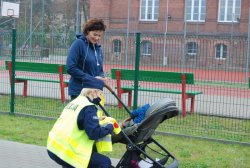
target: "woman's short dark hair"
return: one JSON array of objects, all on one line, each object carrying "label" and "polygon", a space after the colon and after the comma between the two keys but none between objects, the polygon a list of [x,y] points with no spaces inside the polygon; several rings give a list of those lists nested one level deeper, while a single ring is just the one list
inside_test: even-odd
[{"label": "woman's short dark hair", "polygon": [[105,31],[106,27],[106,26],[103,21],[102,19],[92,18],[94,19],[90,19],[86,22],[85,23],[83,26],[83,32],[86,36],[87,35],[89,31],[97,31],[95,30]]}]

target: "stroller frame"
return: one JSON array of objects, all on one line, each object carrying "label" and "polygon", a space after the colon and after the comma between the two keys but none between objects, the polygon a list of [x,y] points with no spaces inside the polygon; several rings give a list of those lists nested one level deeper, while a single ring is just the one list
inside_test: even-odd
[{"label": "stroller frame", "polygon": [[[174,168],[178,167],[178,162],[173,155],[169,152],[160,144],[151,137],[151,138],[141,144],[127,144],[127,151],[125,152],[120,160],[116,166],[116,168],[126,168],[130,167],[131,163],[131,160],[136,159],[140,160],[140,156],[137,156],[142,154],[145,158],[148,158],[151,162],[153,168],[165,168],[164,164],[168,161],[169,157],[173,159],[173,161],[169,166],[168,164],[167,168]],[[166,153],[162,153],[160,154],[165,156],[164,157],[157,161],[148,155],[145,151],[145,149],[150,143],[154,143],[155,144],[163,150]],[[143,160],[142,158],[141,160]]]},{"label": "stroller frame", "polygon": [[[139,161],[144,160],[141,156],[150,160],[151,167],[156,168],[178,168],[178,161],[170,152],[154,139],[152,137],[153,134],[158,125],[167,119],[177,116],[179,113],[179,111],[175,105],[174,101],[170,99],[163,99],[163,100],[158,102],[158,103],[151,106],[146,113],[150,116],[146,116],[144,120],[138,125],[138,129],[136,131],[129,135],[126,133],[126,129],[122,128],[121,129],[120,137],[113,143],[122,143],[126,144],[126,151],[121,158],[115,168],[131,168],[131,161],[135,159],[135,161]],[[157,160],[154,159],[146,153],[145,149],[148,148],[150,149],[149,144],[153,144],[160,148],[162,152],[153,151],[156,152],[164,157]],[[123,106],[131,117],[131,114],[129,110],[125,105],[115,93],[109,86],[105,86],[116,98]],[[99,104],[100,107],[104,112],[107,116],[110,116],[108,112],[104,108],[103,106]],[[173,161],[165,167],[165,165],[169,160],[170,157]],[[162,104],[168,102],[167,106]]]}]

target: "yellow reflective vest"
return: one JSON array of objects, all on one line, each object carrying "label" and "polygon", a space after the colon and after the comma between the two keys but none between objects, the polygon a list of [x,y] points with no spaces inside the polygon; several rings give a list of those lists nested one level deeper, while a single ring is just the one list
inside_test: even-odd
[{"label": "yellow reflective vest", "polygon": [[[111,134],[106,135],[105,137],[101,138],[96,141],[96,148],[98,153],[109,152],[113,151],[112,150],[112,141]],[[108,124],[113,123],[110,121],[106,119],[108,118],[112,118],[110,117],[105,117],[105,119],[103,120],[99,120],[99,122],[100,126],[104,126],[104,127]]]},{"label": "yellow reflective vest", "polygon": [[[112,150],[112,141],[111,134],[110,134],[106,135],[106,136],[102,138],[97,140],[96,143],[97,152],[101,153],[104,152],[111,152]],[[119,125],[115,119],[111,117],[106,117],[98,122],[102,126],[106,126],[108,124],[112,123],[114,127],[114,132],[115,134],[119,134],[121,131],[121,129]]]},{"label": "yellow reflective vest", "polygon": [[93,103],[89,102],[87,98],[83,96],[79,96],[68,104],[64,109],[61,115],[53,127],[49,134],[47,142],[47,149],[69,164],[75,167],[80,168],[87,168],[89,163],[92,151],[93,143],[94,145],[94,140],[90,140],[84,130],[79,130],[77,124],[77,118],[81,110],[86,106],[90,105],[94,105]]},{"label": "yellow reflective vest", "polygon": [[[96,148],[98,153],[109,152],[113,151],[112,150],[112,143],[111,134],[110,134],[106,135],[106,136],[102,138],[97,140],[96,143]],[[103,112],[100,108],[97,112],[97,113],[98,118],[102,118],[100,117],[104,116]],[[105,102],[104,95],[104,94],[101,95],[101,101],[100,103],[103,107]],[[102,126],[104,126],[108,123],[99,122],[99,124]]]},{"label": "yellow reflective vest", "polygon": [[112,141],[111,134],[110,134],[106,135],[106,136],[102,138],[97,140],[96,143],[96,148],[98,153],[109,152],[111,152],[113,148],[112,147]]},{"label": "yellow reflective vest", "polygon": [[[104,94],[101,94],[101,100],[100,104],[104,107],[105,101]],[[97,115],[99,118],[104,115],[102,110],[100,108],[97,112]]]}]

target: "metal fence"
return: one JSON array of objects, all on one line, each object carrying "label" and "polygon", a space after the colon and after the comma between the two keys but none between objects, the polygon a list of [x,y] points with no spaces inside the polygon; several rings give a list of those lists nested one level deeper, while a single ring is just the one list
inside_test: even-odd
[{"label": "metal fence", "polygon": [[[195,85],[188,86],[188,90],[198,90],[204,93],[195,97],[195,110],[194,114],[184,117],[180,116],[173,118],[158,128],[158,131],[179,134],[216,139],[220,139],[245,143],[250,143],[250,102],[249,73],[248,44],[247,37],[243,36],[214,36],[185,34],[141,34],[140,43],[140,69],[149,70],[184,72],[190,72],[194,73],[195,79]],[[25,41],[29,38],[29,35],[25,36],[21,33],[17,33],[17,48],[16,61],[22,61],[56,63],[65,64],[68,50],[71,43],[74,39],[74,34],[69,38],[63,38],[61,34],[53,35],[32,34],[32,43],[26,45]],[[43,82],[29,82],[28,87],[28,98],[22,98],[22,84],[16,84],[15,113],[22,113],[28,115],[57,118],[65,104],[62,104],[59,99],[60,95],[59,85]],[[136,34],[106,33],[101,42],[104,54],[104,64],[105,72],[109,74],[111,68],[123,68],[134,69],[136,57]],[[11,42],[12,36],[11,32],[5,32],[0,34],[1,43],[0,54],[0,85],[0,111],[5,112],[10,112],[10,91],[11,93],[8,71],[5,69],[4,60],[11,60]],[[139,92],[138,97],[138,105],[141,106],[147,103],[152,104],[164,97],[168,97],[176,101],[178,107],[181,109],[181,95],[165,93]],[[106,102],[106,106],[111,109],[113,115],[121,120],[126,118],[126,113],[117,108],[117,102],[113,96],[105,89]],[[173,88],[180,87],[175,84],[166,85],[150,83],[143,83],[149,87],[164,87]],[[115,81],[110,79],[109,84],[115,89]],[[127,96],[123,95],[122,99],[127,105]],[[28,72],[21,75],[31,75]],[[187,103],[188,110],[191,103]]]}]

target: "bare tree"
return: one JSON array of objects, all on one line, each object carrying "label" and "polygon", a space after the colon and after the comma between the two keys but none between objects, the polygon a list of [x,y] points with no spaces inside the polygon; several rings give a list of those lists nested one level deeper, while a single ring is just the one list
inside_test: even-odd
[{"label": "bare tree", "polygon": [[82,8],[84,17],[84,21],[86,21],[89,17],[89,0],[82,0]]}]

